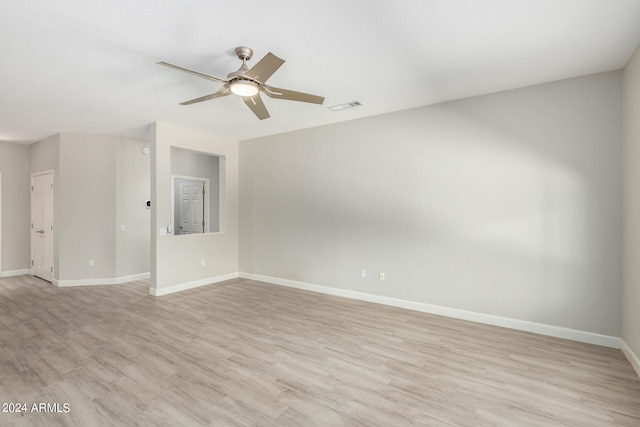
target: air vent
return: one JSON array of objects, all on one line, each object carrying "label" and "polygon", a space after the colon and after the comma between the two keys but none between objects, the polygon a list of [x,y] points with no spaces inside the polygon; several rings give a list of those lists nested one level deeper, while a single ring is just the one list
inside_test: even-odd
[{"label": "air vent", "polygon": [[351,108],[358,107],[363,105],[361,102],[357,101],[353,101],[351,102],[337,105],[329,107],[328,108],[333,111],[336,112],[336,111],[340,111]]}]

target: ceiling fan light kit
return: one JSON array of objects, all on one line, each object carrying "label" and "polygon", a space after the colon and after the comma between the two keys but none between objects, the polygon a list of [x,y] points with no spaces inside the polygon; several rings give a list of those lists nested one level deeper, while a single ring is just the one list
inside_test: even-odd
[{"label": "ceiling fan light kit", "polygon": [[232,92],[236,95],[244,97],[247,96],[254,96],[259,92],[259,88],[258,84],[253,81],[246,79],[238,78],[229,82],[231,92]]},{"label": "ceiling fan light kit", "polygon": [[254,51],[250,48],[242,46],[235,49],[236,55],[242,62],[241,67],[236,71],[229,73],[226,79],[213,76],[163,61],[157,64],[195,75],[215,82],[224,83],[217,92],[181,103],[181,105],[188,105],[226,96],[232,93],[242,97],[245,103],[260,120],[266,119],[270,116],[261,98],[259,93],[262,92],[269,97],[286,100],[319,104],[324,103],[324,97],[285,89],[277,88],[266,85],[266,81],[274,74],[285,61],[270,52],[251,68],[247,67],[247,61],[251,59]]}]

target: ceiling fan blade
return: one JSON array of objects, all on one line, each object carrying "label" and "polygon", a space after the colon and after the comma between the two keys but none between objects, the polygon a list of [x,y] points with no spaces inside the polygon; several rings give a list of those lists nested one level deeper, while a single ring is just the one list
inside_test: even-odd
[{"label": "ceiling fan blade", "polygon": [[285,61],[270,52],[243,75],[250,78],[254,79],[262,83],[266,82],[279,68]]},{"label": "ceiling fan blade", "polygon": [[187,101],[180,103],[180,105],[188,105],[205,101],[226,96],[232,94],[228,84],[224,84],[220,89],[220,90],[215,93]]},{"label": "ceiling fan blade", "polygon": [[318,104],[322,104],[324,101],[324,97],[319,96],[295,91],[278,88],[266,85],[262,85],[263,92],[268,96],[272,98],[288,100]]},{"label": "ceiling fan blade", "polygon": [[270,117],[270,116],[259,94],[259,93],[251,97],[242,97],[245,103],[254,113],[261,121]]},{"label": "ceiling fan blade", "polygon": [[226,83],[227,80],[216,77],[183,67],[162,61],[157,63],[157,64],[161,65],[181,71],[189,73],[203,78],[217,82]]}]

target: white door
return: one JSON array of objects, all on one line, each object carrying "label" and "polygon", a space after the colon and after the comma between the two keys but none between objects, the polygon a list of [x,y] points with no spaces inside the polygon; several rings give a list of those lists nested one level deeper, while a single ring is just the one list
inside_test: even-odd
[{"label": "white door", "polygon": [[205,232],[204,211],[204,181],[181,181],[179,184],[180,204],[179,215],[179,234],[192,234]]},{"label": "white door", "polygon": [[32,175],[31,219],[32,217],[31,236],[31,250],[32,262],[31,270],[32,274],[48,281],[52,281],[53,275],[53,204],[54,200],[53,195],[53,172],[37,174]]}]

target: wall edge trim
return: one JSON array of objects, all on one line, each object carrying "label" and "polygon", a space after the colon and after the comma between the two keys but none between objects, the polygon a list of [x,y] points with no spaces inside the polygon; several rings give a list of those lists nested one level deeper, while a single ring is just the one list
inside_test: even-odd
[{"label": "wall edge trim", "polygon": [[634,352],[627,344],[622,338],[621,341],[621,349],[623,353],[631,365],[634,369],[637,375],[640,377],[640,358]]},{"label": "wall edge trim", "polygon": [[191,289],[228,280],[239,278],[239,272],[230,273],[201,279],[199,279],[194,281],[181,283],[161,288],[150,288],[149,293],[153,296],[161,296]]},{"label": "wall edge trim", "polygon": [[99,285],[117,285],[138,280],[145,280],[150,278],[150,273],[147,272],[134,275],[124,276],[113,278],[85,279],[61,280],[53,279],[52,283],[56,286],[61,287],[90,286]]},{"label": "wall edge trim", "polygon": [[11,277],[15,276],[26,275],[30,273],[30,269],[17,269],[19,270],[14,270],[4,271],[0,272],[0,277]]}]

